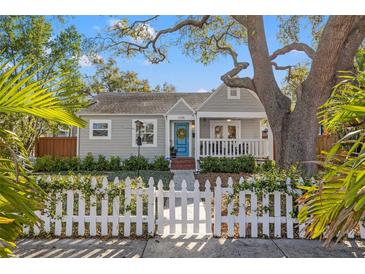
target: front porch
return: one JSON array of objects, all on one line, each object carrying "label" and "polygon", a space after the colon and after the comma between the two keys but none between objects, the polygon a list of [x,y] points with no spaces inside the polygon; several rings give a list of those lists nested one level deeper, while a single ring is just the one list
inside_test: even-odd
[{"label": "front porch", "polygon": [[258,160],[273,159],[273,147],[271,130],[268,128],[268,134],[264,137],[262,133],[263,129],[262,122],[266,117],[265,113],[248,113],[242,112],[238,113],[210,112],[208,113],[198,112],[193,115],[168,115],[166,118],[166,156],[171,158],[171,148],[176,146],[176,158],[195,158],[195,165],[198,170],[199,159],[206,157],[238,157],[244,155],[252,155]]},{"label": "front porch", "polygon": [[270,155],[269,154],[269,141],[266,139],[207,139],[203,138],[205,139],[200,139],[200,157],[205,157],[209,156],[214,157],[237,157],[243,155],[252,155],[258,159],[268,159]]}]

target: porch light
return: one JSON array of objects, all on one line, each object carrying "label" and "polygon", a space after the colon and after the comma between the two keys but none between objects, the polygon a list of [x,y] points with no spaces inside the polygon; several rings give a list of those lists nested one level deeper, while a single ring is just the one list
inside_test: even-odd
[{"label": "porch light", "polygon": [[225,120],[228,122],[229,122],[233,121],[230,119]]},{"label": "porch light", "polygon": [[195,129],[195,124],[192,124],[191,127],[193,129]]}]

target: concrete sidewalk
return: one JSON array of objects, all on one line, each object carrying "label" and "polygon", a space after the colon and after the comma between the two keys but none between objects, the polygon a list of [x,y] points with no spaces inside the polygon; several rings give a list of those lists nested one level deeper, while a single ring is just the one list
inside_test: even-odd
[{"label": "concrete sidewalk", "polygon": [[93,239],[51,239],[47,240],[25,239],[19,240],[15,252],[16,257],[33,258],[112,258],[137,258],[141,257],[150,258],[286,258],[323,258],[327,257],[332,258],[365,258],[365,241],[347,241],[344,243],[336,245],[329,249],[323,248],[323,242],[318,241],[300,240],[276,239],[231,239],[215,238],[208,236],[183,236],[175,237],[167,236],[165,237],[156,237],[148,240],[112,239],[107,240]]}]

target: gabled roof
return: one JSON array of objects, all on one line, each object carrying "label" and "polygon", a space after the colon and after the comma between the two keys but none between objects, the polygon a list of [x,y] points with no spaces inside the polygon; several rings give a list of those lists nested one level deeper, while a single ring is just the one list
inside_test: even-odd
[{"label": "gabled roof", "polygon": [[107,92],[97,95],[94,99],[95,103],[89,107],[80,111],[79,114],[96,114],[101,113],[106,114],[110,113],[133,114],[164,114],[170,110],[181,98],[194,110],[195,110],[208,98],[211,93],[158,93],[148,93],[138,92],[128,93],[122,92],[114,93]]}]

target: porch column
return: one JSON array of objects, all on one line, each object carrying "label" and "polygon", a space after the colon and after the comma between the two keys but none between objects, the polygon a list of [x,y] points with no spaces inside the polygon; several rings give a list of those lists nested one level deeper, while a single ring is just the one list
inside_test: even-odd
[{"label": "porch column", "polygon": [[270,160],[274,160],[274,150],[273,135],[270,125],[268,125],[268,150],[269,158]]},{"label": "porch column", "polygon": [[170,157],[170,120],[166,115],[165,120],[165,157]]},{"label": "porch column", "polygon": [[200,117],[198,113],[196,113],[195,116],[195,164],[196,170],[199,170],[198,161],[200,158]]}]

